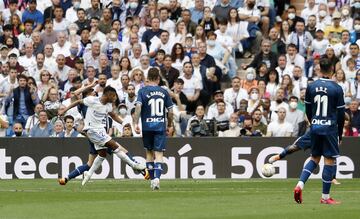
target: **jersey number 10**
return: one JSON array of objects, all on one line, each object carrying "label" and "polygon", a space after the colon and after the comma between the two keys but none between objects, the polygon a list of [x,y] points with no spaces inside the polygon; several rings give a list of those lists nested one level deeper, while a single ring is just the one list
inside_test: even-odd
[{"label": "jersey number 10", "polygon": [[314,103],[317,103],[316,116],[320,116],[320,112],[320,108],[322,108],[322,115],[321,115],[322,117],[326,117],[327,116],[328,104],[328,96],[324,95],[325,96],[317,95],[314,98]]},{"label": "jersey number 10", "polygon": [[148,103],[149,106],[150,104],[151,110],[151,116],[163,116],[164,110],[164,100],[162,99],[150,99]]}]

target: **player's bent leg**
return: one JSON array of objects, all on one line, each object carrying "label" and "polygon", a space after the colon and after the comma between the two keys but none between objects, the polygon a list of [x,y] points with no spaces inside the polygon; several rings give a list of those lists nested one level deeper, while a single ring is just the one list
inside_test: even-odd
[{"label": "player's bent leg", "polygon": [[149,175],[148,170],[147,170],[145,165],[138,162],[129,154],[127,150],[114,140],[112,139],[105,144],[105,145],[113,150],[113,153],[123,161],[130,166],[131,166],[136,173],[141,173],[144,177],[145,179],[149,179]]},{"label": "player's bent leg", "polygon": [[269,158],[268,162],[271,164],[286,157],[286,156],[291,154],[297,151],[301,150],[301,148],[295,145],[290,145],[286,147],[285,147],[283,151],[279,154],[273,155],[273,156]]},{"label": "player's bent leg", "polygon": [[60,185],[66,185],[67,182],[71,180],[84,173],[84,172],[89,170],[93,163],[95,158],[98,155],[90,154],[89,155],[87,163],[80,166],[76,167],[76,169],[75,169],[69,173],[67,177],[59,178],[58,181]]}]

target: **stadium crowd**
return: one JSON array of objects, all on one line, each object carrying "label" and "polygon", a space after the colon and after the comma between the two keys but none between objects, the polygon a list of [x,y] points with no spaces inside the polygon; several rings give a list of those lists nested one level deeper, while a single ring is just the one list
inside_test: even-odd
[{"label": "stadium crowd", "polygon": [[154,66],[160,69],[162,78],[160,85],[168,90],[176,106],[174,110],[174,133],[168,133],[169,136],[219,136],[226,137],[249,136],[298,136],[303,134],[310,124],[305,117],[304,99],[307,85],[321,77],[319,59],[325,57],[333,62],[334,74],[332,79],[343,88],[346,108],[345,136],[359,136],[360,126],[360,112],[359,108],[360,94],[360,0],[307,0],[304,8],[299,10],[288,1],[258,0],[111,0],[0,0],[0,136],[59,137],[77,137],[81,135],[86,107],[82,106],[70,110],[63,116],[58,116],[73,100],[92,95],[101,95],[104,88],[109,85],[115,88],[120,100],[116,109],[125,122],[119,124],[109,119],[106,123],[113,137],[139,137],[134,130],[133,116],[137,93],[146,83],[147,71]]}]

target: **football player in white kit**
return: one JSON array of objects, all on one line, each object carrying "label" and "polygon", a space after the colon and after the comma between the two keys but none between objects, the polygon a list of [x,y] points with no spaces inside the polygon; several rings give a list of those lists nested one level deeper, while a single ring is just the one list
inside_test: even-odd
[{"label": "football player in white kit", "polygon": [[91,142],[94,143],[95,148],[97,151],[99,156],[96,157],[93,164],[88,172],[84,172],[84,178],[81,185],[85,185],[87,181],[91,178],[92,174],[100,167],[106,156],[106,149],[109,148],[113,150],[113,153],[123,161],[133,168],[136,172],[140,172],[144,175],[145,179],[149,179],[149,174],[147,169],[145,165],[138,163],[132,159],[132,157],[128,155],[128,151],[118,143],[109,136],[104,128],[106,120],[108,114],[112,119],[121,124],[122,120],[113,110],[118,97],[114,88],[106,86],[101,97],[89,96],[83,99],[75,101],[68,106],[63,113],[81,103],[88,107],[84,122],[85,124],[83,131],[84,131]]}]

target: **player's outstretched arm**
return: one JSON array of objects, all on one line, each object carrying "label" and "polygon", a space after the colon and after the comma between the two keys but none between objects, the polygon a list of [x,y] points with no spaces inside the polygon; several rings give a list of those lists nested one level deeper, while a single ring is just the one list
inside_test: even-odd
[{"label": "player's outstretched arm", "polygon": [[108,113],[113,120],[121,124],[123,123],[123,120],[114,112],[110,112]]},{"label": "player's outstretched arm", "polygon": [[81,99],[79,100],[77,100],[73,102],[62,111],[59,111],[58,115],[61,116],[65,114],[68,110],[78,105],[79,104],[83,103],[83,100]]},{"label": "player's outstretched arm", "polygon": [[96,86],[98,82],[99,81],[93,81],[92,83],[82,87],[74,91],[73,94],[76,96],[87,90]]}]

